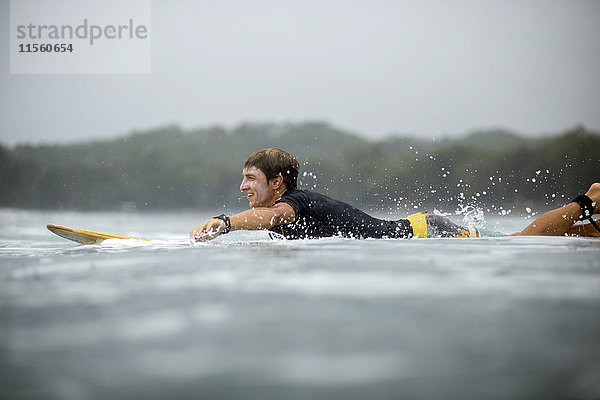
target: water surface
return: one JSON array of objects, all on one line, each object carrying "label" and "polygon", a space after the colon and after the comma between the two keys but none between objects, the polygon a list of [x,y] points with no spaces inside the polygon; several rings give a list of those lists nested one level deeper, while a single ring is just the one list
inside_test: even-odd
[{"label": "water surface", "polygon": [[[187,232],[212,214],[174,212],[157,214],[48,212],[0,209],[0,352],[0,398],[19,399],[195,398],[292,399],[324,398],[577,399],[600,399],[600,239],[556,237],[387,240],[326,239],[297,241],[273,241],[263,232],[233,232],[208,244],[189,246]],[[78,246],[46,231],[47,222],[118,234],[150,238],[152,242],[109,241],[100,246]],[[510,233],[524,227],[529,220],[487,217],[486,228]]]}]

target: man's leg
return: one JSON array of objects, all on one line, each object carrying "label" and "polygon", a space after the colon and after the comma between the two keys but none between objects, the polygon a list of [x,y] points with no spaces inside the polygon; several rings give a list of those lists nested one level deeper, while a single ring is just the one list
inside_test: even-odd
[{"label": "man's leg", "polygon": [[[565,206],[548,212],[541,215],[522,231],[512,235],[515,236],[561,236],[567,234],[575,234],[583,236],[589,236],[590,230],[586,228],[573,227],[575,222],[579,221],[579,218],[582,213],[581,207],[576,203],[570,203]],[[600,212],[600,183],[594,183],[590,188],[586,194],[595,204],[595,213]]]},{"label": "man's leg", "polygon": [[573,225],[567,233],[568,236],[595,237],[600,237],[600,233],[593,225],[588,223],[589,224],[583,224]]}]

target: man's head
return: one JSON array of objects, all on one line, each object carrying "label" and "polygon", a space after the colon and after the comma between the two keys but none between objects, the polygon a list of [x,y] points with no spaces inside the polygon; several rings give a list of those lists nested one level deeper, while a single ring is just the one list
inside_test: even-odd
[{"label": "man's head", "polygon": [[299,169],[299,163],[292,155],[282,150],[274,148],[268,148],[256,152],[249,156],[243,168],[256,167],[264,173],[268,182],[280,174],[287,189],[296,189],[297,185],[297,180]]},{"label": "man's head", "polygon": [[287,189],[295,189],[297,186],[297,180],[299,168],[299,163],[292,155],[282,150],[273,148],[268,148],[254,153],[248,158],[244,165],[243,173],[244,177],[240,189],[247,192],[250,206],[255,207],[271,206]]}]

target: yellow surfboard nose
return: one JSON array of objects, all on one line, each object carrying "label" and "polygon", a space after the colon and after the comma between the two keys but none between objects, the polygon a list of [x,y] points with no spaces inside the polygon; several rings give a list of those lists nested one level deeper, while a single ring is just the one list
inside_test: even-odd
[{"label": "yellow surfboard nose", "polygon": [[104,233],[85,230],[52,224],[48,224],[47,229],[59,236],[69,240],[71,240],[81,244],[98,244],[107,239],[130,239],[147,241],[149,239],[144,239],[132,237],[128,237],[115,235]]}]

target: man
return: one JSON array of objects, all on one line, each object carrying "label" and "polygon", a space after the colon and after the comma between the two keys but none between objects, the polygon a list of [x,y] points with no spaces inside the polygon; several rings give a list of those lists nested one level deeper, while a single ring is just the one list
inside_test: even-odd
[{"label": "man", "polygon": [[[474,227],[461,227],[441,216],[418,213],[407,218],[394,221],[377,219],[345,203],[314,192],[297,189],[297,182],[299,163],[293,156],[283,150],[270,148],[254,152],[244,164],[242,182],[239,190],[246,192],[250,209],[230,217],[220,215],[191,230],[190,237],[192,241],[202,241],[209,240],[233,230],[270,230],[290,239],[315,238],[337,236],[356,238],[409,238],[414,236],[425,237],[478,237],[479,233]],[[600,230],[594,230],[590,225],[573,225],[583,213],[588,217],[599,211],[600,183],[594,183],[586,195],[577,197],[577,201],[542,215],[526,228],[513,235],[561,235],[600,236]]]}]

